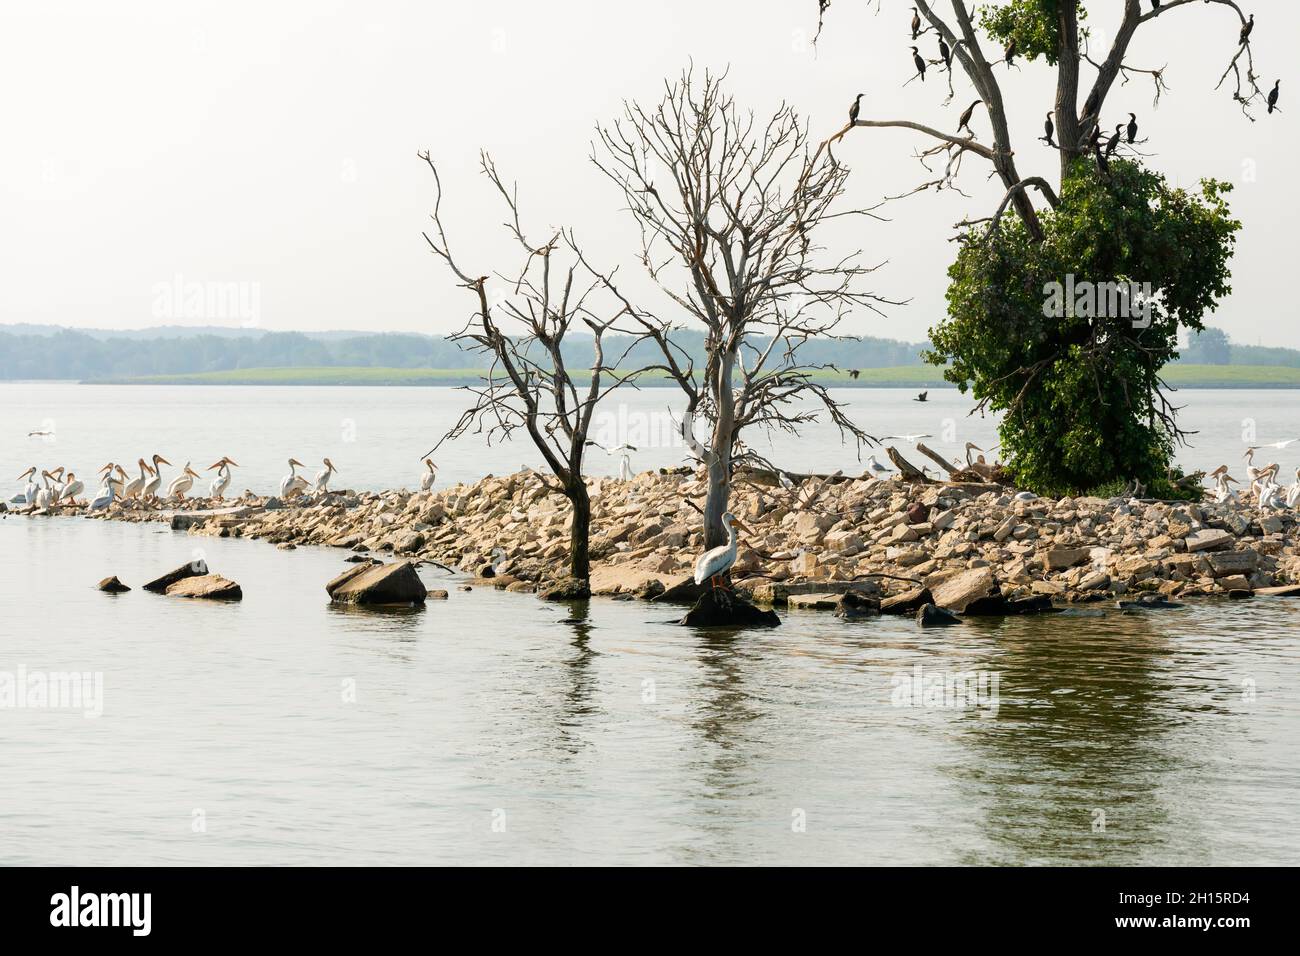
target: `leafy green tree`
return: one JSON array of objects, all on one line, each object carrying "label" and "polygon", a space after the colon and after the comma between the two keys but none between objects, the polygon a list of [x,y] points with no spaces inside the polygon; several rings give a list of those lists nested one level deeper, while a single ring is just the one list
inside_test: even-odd
[{"label": "leafy green tree", "polygon": [[[1113,162],[1106,182],[1088,161],[1079,159],[1063,190],[1059,206],[1041,215],[1042,241],[1032,241],[1023,222],[1012,217],[966,242],[949,270],[948,318],[933,331],[929,361],[948,364],[945,376],[1004,417],[999,437],[1017,482],[1044,493],[1062,494],[1131,479],[1160,484],[1180,432],[1160,378],[1160,368],[1177,357],[1178,328],[1203,329],[1203,317],[1229,289],[1228,262],[1240,223],[1231,217],[1224,196],[1231,186],[1206,180],[1197,193],[1171,187],[1163,176],[1128,160]],[[1150,284],[1153,299],[1142,299],[1142,283]]]},{"label": "leafy green tree", "polygon": [[[1111,108],[1111,94],[1132,81],[1149,86],[1157,103],[1167,88],[1163,69],[1135,63],[1128,57],[1133,39],[1184,21],[1207,6],[1229,21],[1221,24],[1230,58],[1218,81],[1250,119],[1266,101],[1249,42],[1254,25],[1235,0],[1164,0],[1159,5],[1123,0],[1120,22],[1104,49],[1087,30],[1088,6],[1101,11],[1117,4],[1074,0],[1016,0],[971,6],[967,0],[907,0],[896,8],[901,20],[914,5],[927,45],[936,41],[942,57],[929,63],[948,74],[946,106],[956,97],[953,74],[963,73],[977,97],[953,132],[912,119],[879,119],[855,114],[831,144],[862,128],[904,128],[932,141],[919,155],[932,177],[913,191],[956,189],[965,161],[987,162],[1005,193],[992,215],[959,223],[960,252],[949,270],[948,317],[931,331],[930,361],[949,364],[945,377],[977,395],[982,407],[1002,412],[1002,451],[1016,480],[1043,493],[1074,492],[1134,479],[1158,486],[1167,476],[1174,445],[1181,437],[1159,370],[1175,357],[1179,325],[1195,332],[1228,289],[1228,264],[1239,227],[1226,207],[1227,185],[1207,180],[1197,192],[1172,188],[1158,172],[1144,167],[1141,122],[1127,107]],[[1042,90],[1045,121],[1037,149],[1015,148],[1002,92],[1004,83],[1041,84],[1042,70],[1020,70],[1023,61],[1039,61],[1053,68],[1054,84]],[[1151,292],[1150,319],[1135,324],[1110,293],[1135,283]],[[1021,173],[1037,156],[1049,157],[1058,170],[1052,176]],[[1108,289],[1105,301],[1074,295],[1076,279],[1095,291]]]}]

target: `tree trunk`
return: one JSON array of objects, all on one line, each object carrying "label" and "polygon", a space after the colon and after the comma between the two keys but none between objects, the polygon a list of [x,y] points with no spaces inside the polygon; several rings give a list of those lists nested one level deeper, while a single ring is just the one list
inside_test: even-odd
[{"label": "tree trunk", "polygon": [[566,488],[566,495],[570,502],[572,510],[570,532],[570,573],[572,577],[585,581],[590,577],[589,543],[591,516],[591,505],[589,495],[584,482],[580,479]]},{"label": "tree trunk", "polygon": [[722,522],[722,516],[728,510],[731,479],[731,458],[735,416],[735,409],[731,381],[736,355],[733,349],[724,353],[719,364],[718,380],[715,384],[715,403],[717,410],[717,419],[710,443],[708,467],[709,482],[704,511],[705,551],[726,544],[728,537]]}]

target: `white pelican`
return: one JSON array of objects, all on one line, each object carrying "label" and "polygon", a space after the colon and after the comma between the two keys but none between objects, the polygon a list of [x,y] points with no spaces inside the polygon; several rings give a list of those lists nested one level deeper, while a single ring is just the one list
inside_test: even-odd
[{"label": "white pelican", "polygon": [[172,464],[160,455],[156,454],[152,457],[153,466],[151,469],[153,476],[145,485],[142,491],[142,496],[149,499],[156,499],[161,485],[161,472],[160,465],[165,464],[170,466]]},{"label": "white pelican", "polygon": [[37,470],[36,466],[31,466],[30,468],[18,476],[17,480],[28,479],[24,487],[22,498],[24,503],[29,504],[34,504],[39,488],[36,479]]},{"label": "white pelican", "polygon": [[280,498],[287,498],[296,493],[300,494],[306,490],[308,483],[306,479],[296,474],[296,467],[305,467],[302,463],[291,457],[288,461],[291,469],[290,473],[283,478],[280,484]]},{"label": "white pelican", "polygon": [[696,562],[694,572],[694,580],[697,585],[702,585],[707,578],[714,589],[731,590],[725,585],[719,583],[718,578],[726,573],[734,564],[737,558],[737,550],[738,540],[736,532],[737,527],[750,532],[732,513],[728,512],[722,516],[722,523],[728,534],[727,544],[712,549],[699,556]]},{"label": "white pelican", "polygon": [[878,461],[873,454],[868,457],[866,464],[866,469],[867,473],[874,477],[882,477],[890,472],[890,469]]},{"label": "white pelican", "polygon": [[44,483],[43,487],[39,488],[36,494],[35,504],[38,509],[45,509],[49,507],[55,499],[55,489],[51,487],[50,480],[55,480],[55,476],[47,470],[41,472]]},{"label": "white pelican", "polygon": [[110,471],[104,484],[97,493],[95,498],[90,502],[89,511],[95,511],[105,509],[114,501],[120,488],[120,483],[115,483],[111,480],[112,472]]},{"label": "white pelican", "polygon": [[225,491],[231,480],[230,466],[237,466],[239,465],[227,456],[223,456],[219,461],[210,466],[206,470],[218,470],[218,475],[210,484],[209,493],[210,497],[222,500]]},{"label": "white pelican", "polygon": [[83,482],[77,479],[74,473],[68,472],[65,484],[62,490],[61,499],[65,499],[76,506],[76,497],[82,493],[85,487]]},{"label": "white pelican", "polygon": [[132,479],[125,483],[121,493],[123,498],[136,498],[140,495],[152,471],[142,457],[137,463],[140,470],[140,474],[138,478]]},{"label": "white pelican", "polygon": [[179,475],[169,483],[166,493],[167,498],[175,497],[183,501],[186,493],[192,488],[194,481],[201,477],[191,469],[191,463],[187,461]]},{"label": "white pelican", "polygon": [[103,486],[112,485],[115,497],[121,498],[123,492],[125,477],[120,466],[113,462],[109,462],[99,470]]},{"label": "white pelican", "polygon": [[421,492],[430,492],[436,479],[436,465],[432,462],[431,458],[427,458],[423,461],[427,468],[426,472],[421,476],[420,485]]},{"label": "white pelican", "polygon": [[1295,473],[1296,477],[1295,483],[1289,486],[1286,491],[1285,502],[1286,506],[1290,508],[1295,508],[1300,500],[1300,468],[1297,468]]},{"label": "white pelican", "polygon": [[330,459],[326,457],[322,460],[325,468],[317,473],[313,486],[313,492],[317,494],[327,492],[328,488],[328,482],[336,470]]},{"label": "white pelican", "polygon": [[1232,491],[1228,486],[1229,483],[1241,484],[1238,480],[1226,474],[1226,472],[1217,478],[1218,483],[1215,495],[1215,502],[1219,504],[1235,503],[1237,499],[1236,492]]}]

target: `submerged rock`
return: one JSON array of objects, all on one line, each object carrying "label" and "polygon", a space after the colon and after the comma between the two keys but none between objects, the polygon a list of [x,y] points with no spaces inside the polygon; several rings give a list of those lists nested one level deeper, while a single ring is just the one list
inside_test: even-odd
[{"label": "submerged rock", "polygon": [[886,598],[880,602],[879,609],[882,614],[893,614],[898,615],[913,614],[924,605],[932,602],[931,592],[926,587],[921,587]]},{"label": "submerged rock", "polygon": [[545,586],[538,595],[541,600],[552,601],[582,600],[589,598],[591,593],[587,581],[572,577],[564,577]]},{"label": "submerged rock", "polygon": [[718,589],[711,589],[703,594],[679,624],[696,627],[772,627],[780,625],[780,620],[774,611],[760,609],[732,593]]},{"label": "submerged rock", "polygon": [[840,596],[836,613],[838,617],[848,620],[879,616],[881,612],[881,599],[857,590],[849,590]]},{"label": "submerged rock", "polygon": [[325,586],[333,603],[371,605],[421,605],[425,603],[427,591],[410,560],[390,564],[358,565],[340,574]]},{"label": "submerged rock", "polygon": [[186,578],[208,575],[209,570],[205,560],[199,559],[188,563],[142,586],[145,590],[155,593],[165,593],[170,586]]},{"label": "submerged rock", "polygon": [[128,592],[132,589],[120,581],[118,577],[114,575],[100,581],[97,586],[99,590],[109,593],[123,593]]},{"label": "submerged rock", "polygon": [[920,607],[916,615],[916,621],[919,626],[924,627],[947,626],[961,623],[961,619],[954,613],[932,603],[927,603]]},{"label": "submerged rock", "polygon": [[242,599],[242,590],[239,584],[218,574],[208,574],[183,578],[168,586],[165,591],[166,595],[171,596],[198,599],[237,601]]}]

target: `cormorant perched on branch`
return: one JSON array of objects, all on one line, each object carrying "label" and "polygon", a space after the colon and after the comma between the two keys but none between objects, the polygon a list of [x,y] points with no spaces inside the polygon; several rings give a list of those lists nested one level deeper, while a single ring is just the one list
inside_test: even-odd
[{"label": "cormorant perched on branch", "polygon": [[939,51],[946,68],[950,70],[951,66],[952,53],[946,42],[941,35],[938,39]]},{"label": "cormorant perched on branch", "polygon": [[1013,35],[1008,41],[1004,49],[1004,59],[1008,67],[1012,65],[1017,52],[1017,42]]},{"label": "cormorant perched on branch", "polygon": [[1250,36],[1254,26],[1254,16],[1252,12],[1248,20],[1242,27],[1239,36],[1239,44],[1246,44]]},{"label": "cormorant perched on branch", "polygon": [[926,69],[926,61],[920,56],[917,46],[912,46],[913,56],[915,66],[923,82],[924,81]]},{"label": "cormorant perched on branch", "polygon": [[1279,91],[1280,79],[1275,82],[1275,85],[1268,97],[1267,103],[1269,115],[1273,113],[1279,98]]},{"label": "cormorant perched on branch", "polygon": [[1099,172],[1107,178],[1110,176],[1109,162],[1103,149],[1094,149],[1094,153],[1096,162]]},{"label": "cormorant perched on branch", "polygon": [[849,116],[850,124],[856,124],[860,110],[860,100],[866,94],[858,93],[849,110]]},{"label": "cormorant perched on branch", "polygon": [[1130,120],[1127,126],[1127,140],[1129,144],[1133,144],[1137,138],[1138,126],[1135,114],[1130,111]]},{"label": "cormorant perched on branch", "polygon": [[1045,134],[1044,139],[1050,146],[1053,142],[1054,130],[1053,114],[1050,110],[1046,115],[1044,126]]},{"label": "cormorant perched on branch", "polygon": [[969,132],[973,133],[969,126],[969,123],[973,115],[973,111],[976,106],[984,101],[981,99],[977,99],[962,113],[959,119],[958,131],[964,128]]},{"label": "cormorant perched on branch", "polygon": [[913,40],[917,39],[919,35],[921,27],[921,20],[916,7],[914,5],[913,9],[914,13],[911,23],[911,36]]},{"label": "cormorant perched on branch", "polygon": [[1113,155],[1121,137],[1121,131],[1123,128],[1123,123],[1116,126],[1115,131],[1108,141],[1104,151],[1107,158],[1109,158]]}]

